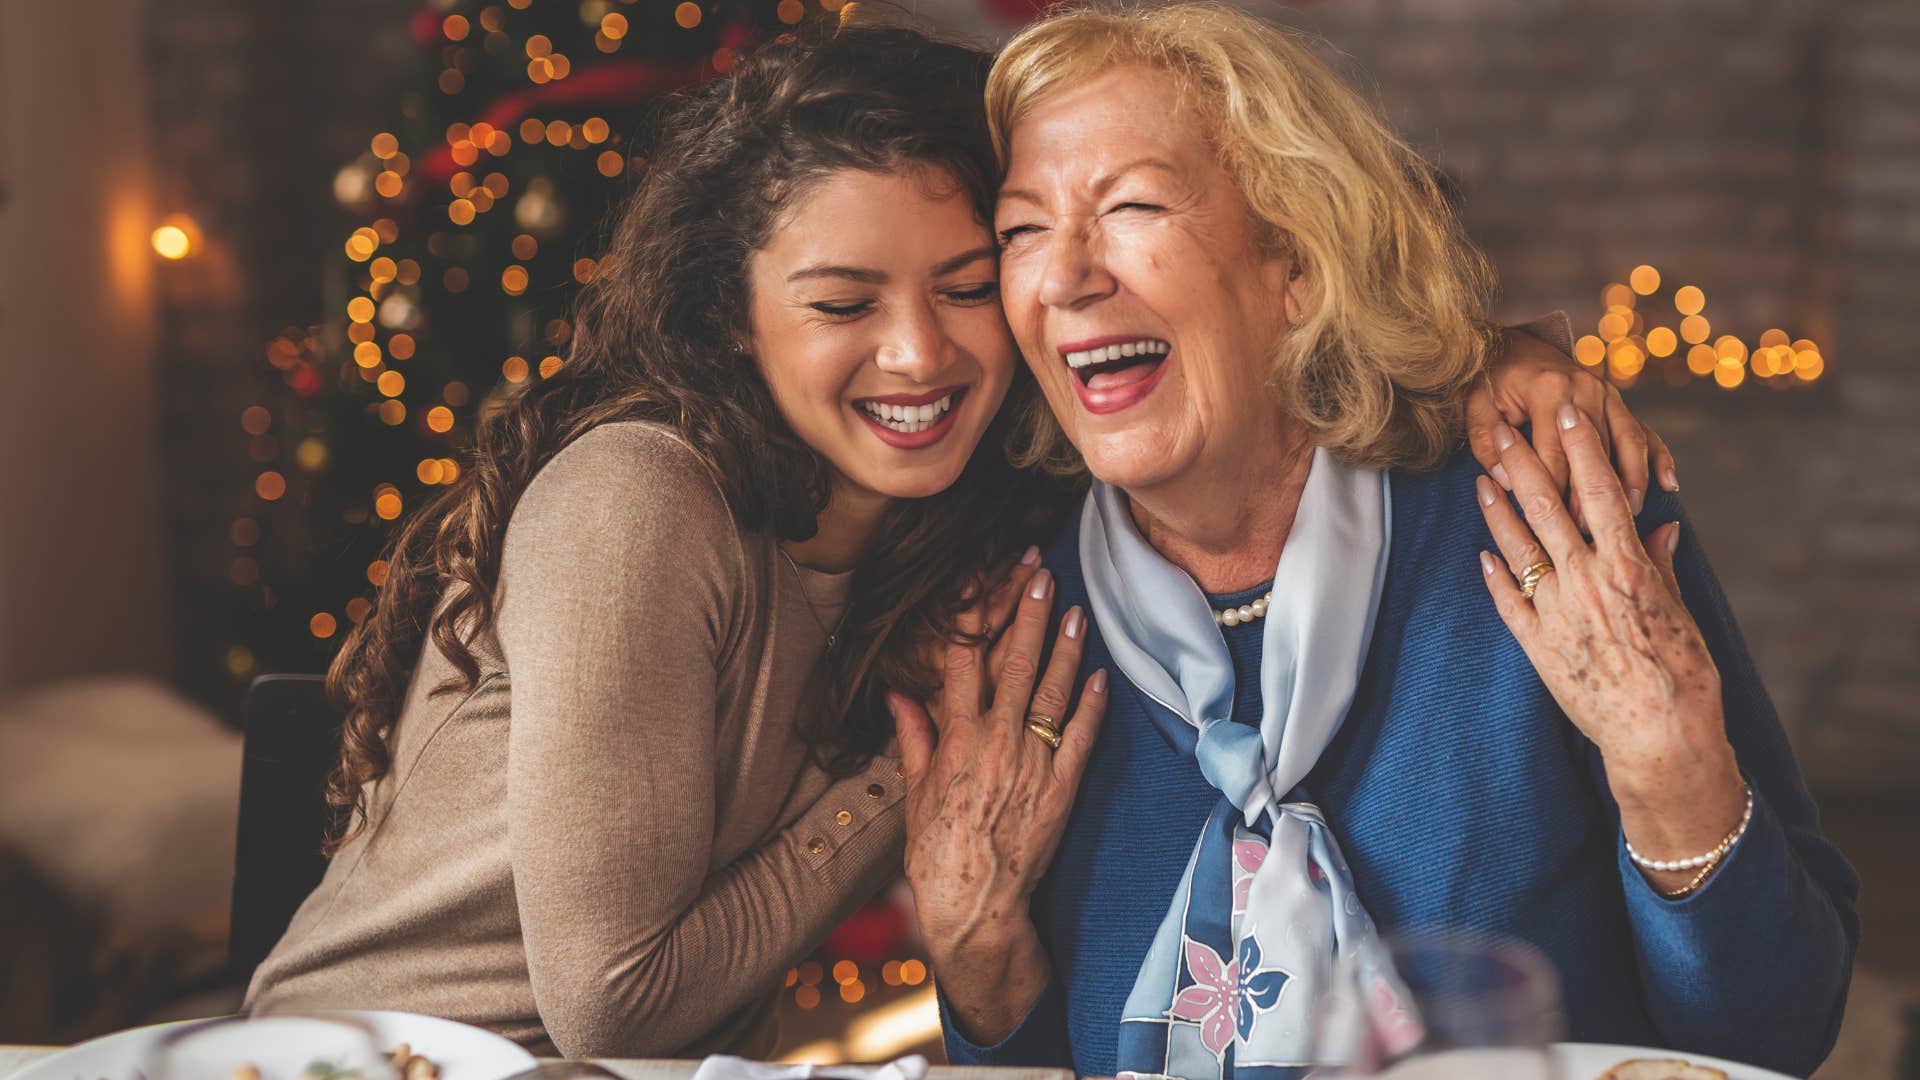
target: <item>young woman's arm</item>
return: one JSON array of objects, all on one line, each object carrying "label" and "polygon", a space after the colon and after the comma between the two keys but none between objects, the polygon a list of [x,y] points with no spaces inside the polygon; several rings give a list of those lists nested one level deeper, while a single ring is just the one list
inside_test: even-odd
[{"label": "young woman's arm", "polygon": [[[712,866],[716,756],[735,750],[716,746],[716,672],[735,642],[744,576],[742,546],[719,494],[690,451],[655,429],[625,425],[595,430],[570,447],[539,474],[516,508],[503,555],[498,629],[512,681],[508,795],[513,875],[533,990],[543,1025],[566,1056],[659,1057],[681,1050],[763,994],[855,905],[897,869],[902,830],[893,761],[882,758],[865,774],[838,782],[788,828],[731,865]],[[867,797],[871,784],[884,784],[885,799]]]}]

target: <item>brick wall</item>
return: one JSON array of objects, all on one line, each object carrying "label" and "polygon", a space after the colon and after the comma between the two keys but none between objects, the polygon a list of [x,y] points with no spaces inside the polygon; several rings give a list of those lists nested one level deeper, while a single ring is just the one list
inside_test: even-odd
[{"label": "brick wall", "polygon": [[152,80],[152,141],[159,179],[155,205],[193,214],[207,237],[202,257],[166,267],[159,367],[165,471],[166,543],[176,665],[194,695],[232,709],[238,686],[223,674],[221,660],[241,611],[227,581],[230,523],[253,507],[252,478],[266,463],[253,461],[238,418],[249,405],[272,399],[263,348],[282,327],[317,321],[344,230],[330,191],[335,172],[388,124],[396,82],[414,70],[406,25],[416,5],[388,0],[342,0],[316,5],[257,4],[244,0],[171,0],[150,8],[146,33]]},{"label": "brick wall", "polygon": [[1507,316],[1564,307],[1586,331],[1601,312],[1599,289],[1644,262],[1705,289],[1714,325],[1748,339],[1775,325],[1819,341],[1830,361],[1828,376],[1809,392],[1725,391],[1706,385],[1629,391],[1629,399],[1667,437],[1678,455],[1686,500],[1809,775],[1822,789],[1911,787],[1920,758],[1920,370],[1912,356],[1920,337],[1920,6],[1903,0],[1829,4],[1788,0],[1582,3],[1505,0],[1331,0],[1277,12],[1280,20],[1326,35],[1357,79],[1372,86],[1398,126],[1462,185],[1469,227],[1501,268]]}]

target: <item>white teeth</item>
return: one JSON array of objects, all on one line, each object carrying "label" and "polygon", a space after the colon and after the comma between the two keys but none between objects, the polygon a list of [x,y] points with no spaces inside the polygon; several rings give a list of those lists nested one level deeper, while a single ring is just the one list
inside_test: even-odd
[{"label": "white teeth", "polygon": [[866,413],[895,431],[910,434],[928,430],[952,407],[954,396],[950,394],[934,402],[923,405],[900,405],[864,401],[857,403]]},{"label": "white teeth", "polygon": [[1140,355],[1164,355],[1171,351],[1169,343],[1158,339],[1141,339],[1133,342],[1111,345],[1067,353],[1066,360],[1072,369]]}]

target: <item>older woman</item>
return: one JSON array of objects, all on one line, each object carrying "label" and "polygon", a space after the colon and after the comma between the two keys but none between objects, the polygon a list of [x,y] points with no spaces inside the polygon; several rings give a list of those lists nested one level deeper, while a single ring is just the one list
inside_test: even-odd
[{"label": "older woman", "polygon": [[[1035,460],[1079,457],[1096,480],[1078,519],[1051,548],[1009,633],[992,694],[979,649],[953,647],[937,740],[925,711],[894,700],[908,782],[908,871],[943,994],[952,1060],[1201,1077],[1312,1064],[1313,1007],[1341,956],[1365,964],[1382,930],[1437,924],[1503,931],[1533,942],[1557,965],[1575,1039],[1672,1046],[1805,1073],[1828,1052],[1841,1014],[1857,932],[1854,874],[1828,842],[1718,586],[1671,495],[1628,493],[1611,473],[1594,422],[1569,408],[1558,416],[1580,516],[1531,448],[1499,429],[1501,491],[1457,445],[1460,400],[1486,363],[1486,298],[1480,265],[1415,154],[1298,42],[1257,20],[1207,5],[1140,13],[1066,12],[1026,30],[998,58],[987,99],[1007,171],[997,210],[1006,312],[1053,416],[1036,424]],[[1043,672],[1039,656],[1049,607],[1059,605],[1067,643]],[[1068,667],[1095,669],[1076,712]]]}]

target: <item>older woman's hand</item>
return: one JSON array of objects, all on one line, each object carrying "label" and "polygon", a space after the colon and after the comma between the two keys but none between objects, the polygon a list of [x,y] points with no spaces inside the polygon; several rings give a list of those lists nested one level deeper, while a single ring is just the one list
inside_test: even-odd
[{"label": "older woman's hand", "polygon": [[[1495,429],[1504,422],[1515,426],[1531,422],[1535,452],[1561,491],[1569,483],[1568,457],[1553,419],[1563,405],[1572,404],[1593,420],[1604,450],[1610,450],[1633,512],[1638,515],[1652,476],[1657,475],[1664,491],[1679,491],[1673,455],[1657,434],[1630,413],[1618,389],[1546,342],[1528,333],[1508,330],[1503,353],[1489,367],[1486,381],[1470,394],[1466,405],[1469,445],[1477,460],[1506,490],[1513,487],[1495,441]],[[1573,492],[1571,505],[1577,519],[1584,518],[1578,490]]]},{"label": "older woman's hand", "polygon": [[[1008,631],[998,677],[989,686],[986,651],[981,645],[949,644],[938,728],[920,704],[889,694],[907,786],[906,876],[914,891],[919,924],[953,1017],[970,1038],[991,1045],[1012,1031],[1051,979],[1050,966],[1029,913],[1030,897],[1057,848],[1108,699],[1105,671],[1088,678],[1071,721],[1061,725],[1081,658],[1087,619],[1078,607],[1068,610],[1044,674],[1039,665],[1054,590],[1050,573],[1034,572]],[[1058,727],[1058,749],[1028,727],[1037,716]],[[987,615],[985,603],[963,619],[962,630],[978,633]]]},{"label": "older woman's hand", "polygon": [[[1651,859],[1679,859],[1712,850],[1739,823],[1744,807],[1743,781],[1725,730],[1720,676],[1696,624],[1682,602],[1673,567],[1680,523],[1662,525],[1642,544],[1628,501],[1592,421],[1572,404],[1563,404],[1555,420],[1591,530],[1591,542],[1576,524],[1556,482],[1537,454],[1504,423],[1494,429],[1496,445],[1525,521],[1486,477],[1477,478],[1479,502],[1510,574],[1489,553],[1481,553],[1482,567],[1497,609],[1564,712],[1600,750],[1628,840]],[[1658,888],[1678,888],[1691,876],[1687,871],[1645,872]],[[1529,599],[1516,579],[1541,563],[1552,565]]]}]

